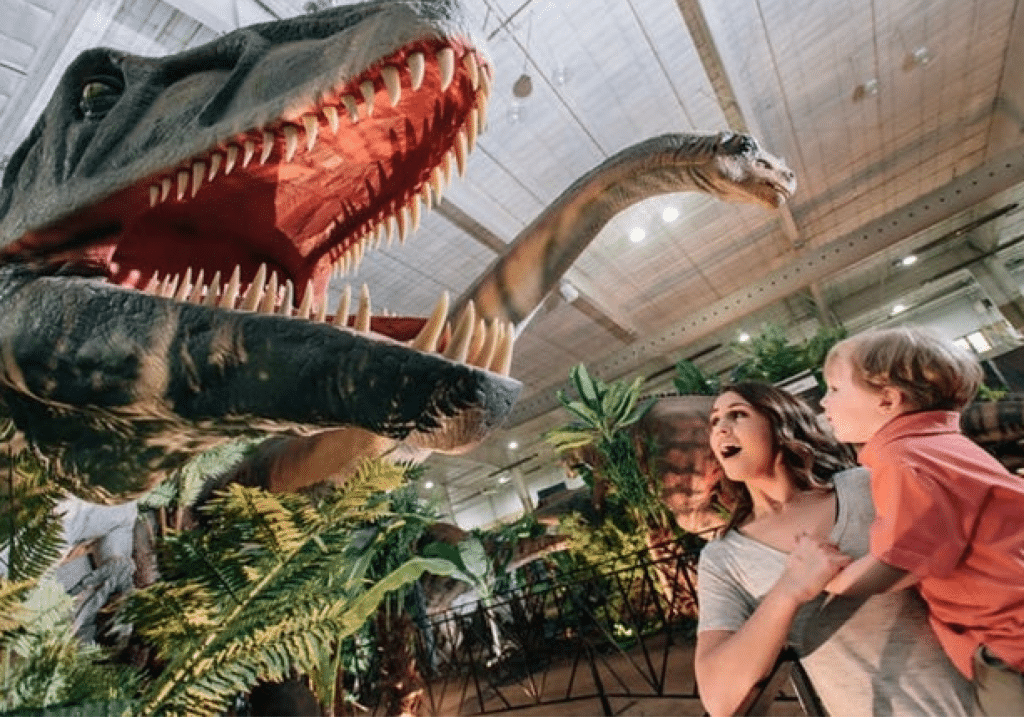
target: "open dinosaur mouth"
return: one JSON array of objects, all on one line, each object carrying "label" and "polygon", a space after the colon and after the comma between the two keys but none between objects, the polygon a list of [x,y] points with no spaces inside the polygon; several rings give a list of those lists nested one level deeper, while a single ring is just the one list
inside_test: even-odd
[{"label": "open dinosaur mouth", "polygon": [[374,316],[365,287],[352,314],[348,291],[336,307],[327,307],[327,292],[331,277],[355,272],[366,253],[385,243],[402,242],[418,228],[422,212],[437,204],[456,170],[461,174],[484,120],[491,83],[491,65],[461,40],[421,40],[395,51],[355,77],[317,89],[308,101],[294,102],[277,120],[226,136],[211,147],[137,181],[90,208],[22,238],[4,251],[4,255],[37,260],[62,273],[105,277],[109,282],[166,298],[219,308],[291,316],[377,333],[427,352],[440,352],[452,359],[507,375],[511,359],[513,331],[509,323],[478,320],[470,305],[453,327],[447,322],[448,296],[442,296],[430,318]]}]

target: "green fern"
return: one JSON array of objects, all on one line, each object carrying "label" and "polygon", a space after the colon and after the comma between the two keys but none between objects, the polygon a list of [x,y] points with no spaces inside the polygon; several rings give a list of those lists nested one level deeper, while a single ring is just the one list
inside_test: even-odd
[{"label": "green fern", "polygon": [[426,570],[451,576],[459,569],[446,559],[412,558],[373,582],[369,578],[369,568],[400,520],[381,521],[389,509],[381,491],[402,481],[403,470],[377,461],[363,466],[349,484],[314,503],[306,496],[278,494],[232,485],[202,508],[207,524],[204,530],[172,535],[167,541],[164,557],[164,580],[132,595],[121,619],[133,623],[140,638],[154,647],[167,668],[150,684],[136,709],[140,713],[205,715],[221,713],[236,694],[248,691],[258,680],[281,680],[296,670],[301,673],[320,673],[337,643],[360,629],[387,594],[418,578]]}]

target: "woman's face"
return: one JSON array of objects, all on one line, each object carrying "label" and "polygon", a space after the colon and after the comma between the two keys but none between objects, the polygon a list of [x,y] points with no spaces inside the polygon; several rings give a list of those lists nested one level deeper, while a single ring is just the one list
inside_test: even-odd
[{"label": "woman's face", "polygon": [[716,399],[710,415],[710,444],[714,454],[722,466],[726,475],[733,481],[746,481],[752,478],[772,475],[776,461],[776,451],[771,423],[767,417],[760,413],[744,398],[738,393],[727,391]]}]

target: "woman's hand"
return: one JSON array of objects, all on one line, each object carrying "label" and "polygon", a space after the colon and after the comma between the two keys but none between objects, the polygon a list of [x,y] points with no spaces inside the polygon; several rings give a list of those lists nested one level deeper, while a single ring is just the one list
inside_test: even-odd
[{"label": "woman's hand", "polygon": [[852,562],[852,558],[844,554],[832,543],[802,533],[796,536],[793,550],[789,554],[785,569],[776,586],[801,604],[808,602],[820,594],[831,579]]}]

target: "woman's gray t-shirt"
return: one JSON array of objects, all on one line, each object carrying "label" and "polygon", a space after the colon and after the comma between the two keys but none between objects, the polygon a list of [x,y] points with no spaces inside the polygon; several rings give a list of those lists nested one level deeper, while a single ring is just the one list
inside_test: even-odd
[{"label": "woman's gray t-shirt", "polygon": [[[824,594],[801,607],[788,637],[828,713],[835,716],[858,715],[970,715],[973,701],[972,686],[949,661],[927,623],[925,605],[913,588],[901,591],[864,598],[835,597],[826,604]],[[699,616],[698,631],[717,630],[738,631],[783,572],[787,554],[733,530],[707,544],[700,555],[698,579]],[[874,517],[867,469],[858,468],[836,474],[837,519],[830,538],[847,555],[858,558],[868,553],[868,533]]]}]

